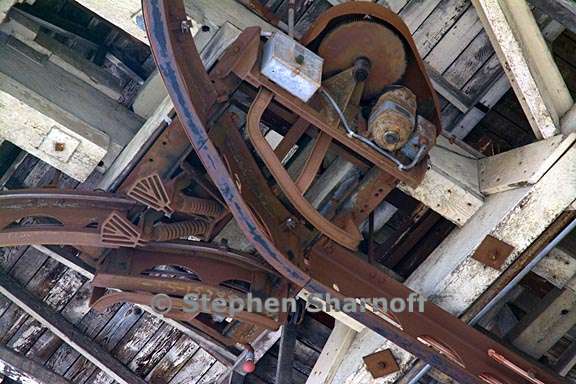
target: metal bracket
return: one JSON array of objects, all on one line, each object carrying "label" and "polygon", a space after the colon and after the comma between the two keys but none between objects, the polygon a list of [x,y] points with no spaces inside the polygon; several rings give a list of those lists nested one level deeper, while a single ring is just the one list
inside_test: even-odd
[{"label": "metal bracket", "polygon": [[386,349],[363,357],[364,362],[366,365],[367,370],[371,373],[374,379],[384,377],[396,372],[400,369],[392,353],[389,349]]},{"label": "metal bracket", "polygon": [[494,269],[499,270],[505,262],[507,258],[513,251],[514,247],[488,234],[474,253],[472,257],[476,260]]}]

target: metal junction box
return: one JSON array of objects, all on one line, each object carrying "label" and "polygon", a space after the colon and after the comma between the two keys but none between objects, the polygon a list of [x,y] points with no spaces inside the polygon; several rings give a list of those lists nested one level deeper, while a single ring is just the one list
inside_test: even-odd
[{"label": "metal junction box", "polygon": [[320,86],[321,82],[323,59],[288,36],[279,32],[275,32],[269,40],[264,45],[261,71],[265,76],[279,85],[293,95],[306,102],[313,96]]}]

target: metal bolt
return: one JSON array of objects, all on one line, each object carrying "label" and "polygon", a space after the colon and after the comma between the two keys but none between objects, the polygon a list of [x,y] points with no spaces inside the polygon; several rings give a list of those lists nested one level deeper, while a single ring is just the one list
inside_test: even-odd
[{"label": "metal bolt", "polygon": [[304,59],[305,59],[303,55],[301,54],[300,54],[295,57],[295,62],[300,65],[302,65],[304,63]]},{"label": "metal bolt", "polygon": [[400,137],[397,132],[391,131],[386,131],[384,134],[384,139],[387,144],[396,144],[400,141]]},{"label": "metal bolt", "polygon": [[293,218],[288,218],[285,223],[287,227],[287,228],[292,230],[296,228],[296,220]]},{"label": "metal bolt", "polygon": [[384,369],[388,366],[387,365],[385,362],[381,361],[382,362],[378,362],[378,366],[380,369]]},{"label": "metal bolt", "polygon": [[65,147],[65,144],[60,142],[56,142],[55,144],[54,142],[54,149],[56,152],[60,152],[64,151]]},{"label": "metal bolt", "polygon": [[181,28],[182,32],[187,32],[193,26],[192,24],[192,20],[188,19],[181,21]]},{"label": "metal bolt", "polygon": [[366,80],[370,74],[371,64],[369,59],[362,57],[357,59],[354,63],[354,67],[353,72],[354,77],[357,82],[361,82]]}]

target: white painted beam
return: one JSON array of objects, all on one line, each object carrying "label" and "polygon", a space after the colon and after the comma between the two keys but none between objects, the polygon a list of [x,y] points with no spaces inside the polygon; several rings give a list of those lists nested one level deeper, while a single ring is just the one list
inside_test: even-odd
[{"label": "white painted beam", "polygon": [[348,352],[351,345],[357,334],[357,332],[341,322],[336,321],[332,331],[305,384],[326,384],[331,383],[338,367]]},{"label": "white painted beam", "polygon": [[538,138],[548,138],[560,133],[560,118],[573,106],[573,100],[556,65],[530,9],[524,0],[472,0],[474,5],[508,77],[512,86],[535,133]]},{"label": "white painted beam", "polygon": [[484,158],[479,161],[480,191],[485,194],[492,194],[536,183],[548,170],[574,143],[576,139],[576,133],[567,136],[559,135],[504,152],[493,156]]}]

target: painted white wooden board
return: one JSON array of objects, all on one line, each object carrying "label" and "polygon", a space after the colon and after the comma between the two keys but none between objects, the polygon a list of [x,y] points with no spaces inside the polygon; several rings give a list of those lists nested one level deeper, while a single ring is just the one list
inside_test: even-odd
[{"label": "painted white wooden board", "polygon": [[480,191],[485,194],[492,194],[536,183],[544,174],[566,151],[569,147],[573,145],[576,139],[576,134],[571,134],[566,137],[563,135],[559,135],[504,152],[493,156],[484,158],[479,161],[480,185]]},{"label": "painted white wooden board", "polygon": [[[5,92],[0,91],[0,136],[16,145],[31,154],[39,158],[73,178],[83,182],[97,166],[107,153],[110,140],[106,134],[87,129],[79,125],[74,131],[50,118]],[[54,139],[55,133],[66,145],[75,146],[71,151],[66,150],[68,154],[64,157],[56,149],[51,139]]]}]

